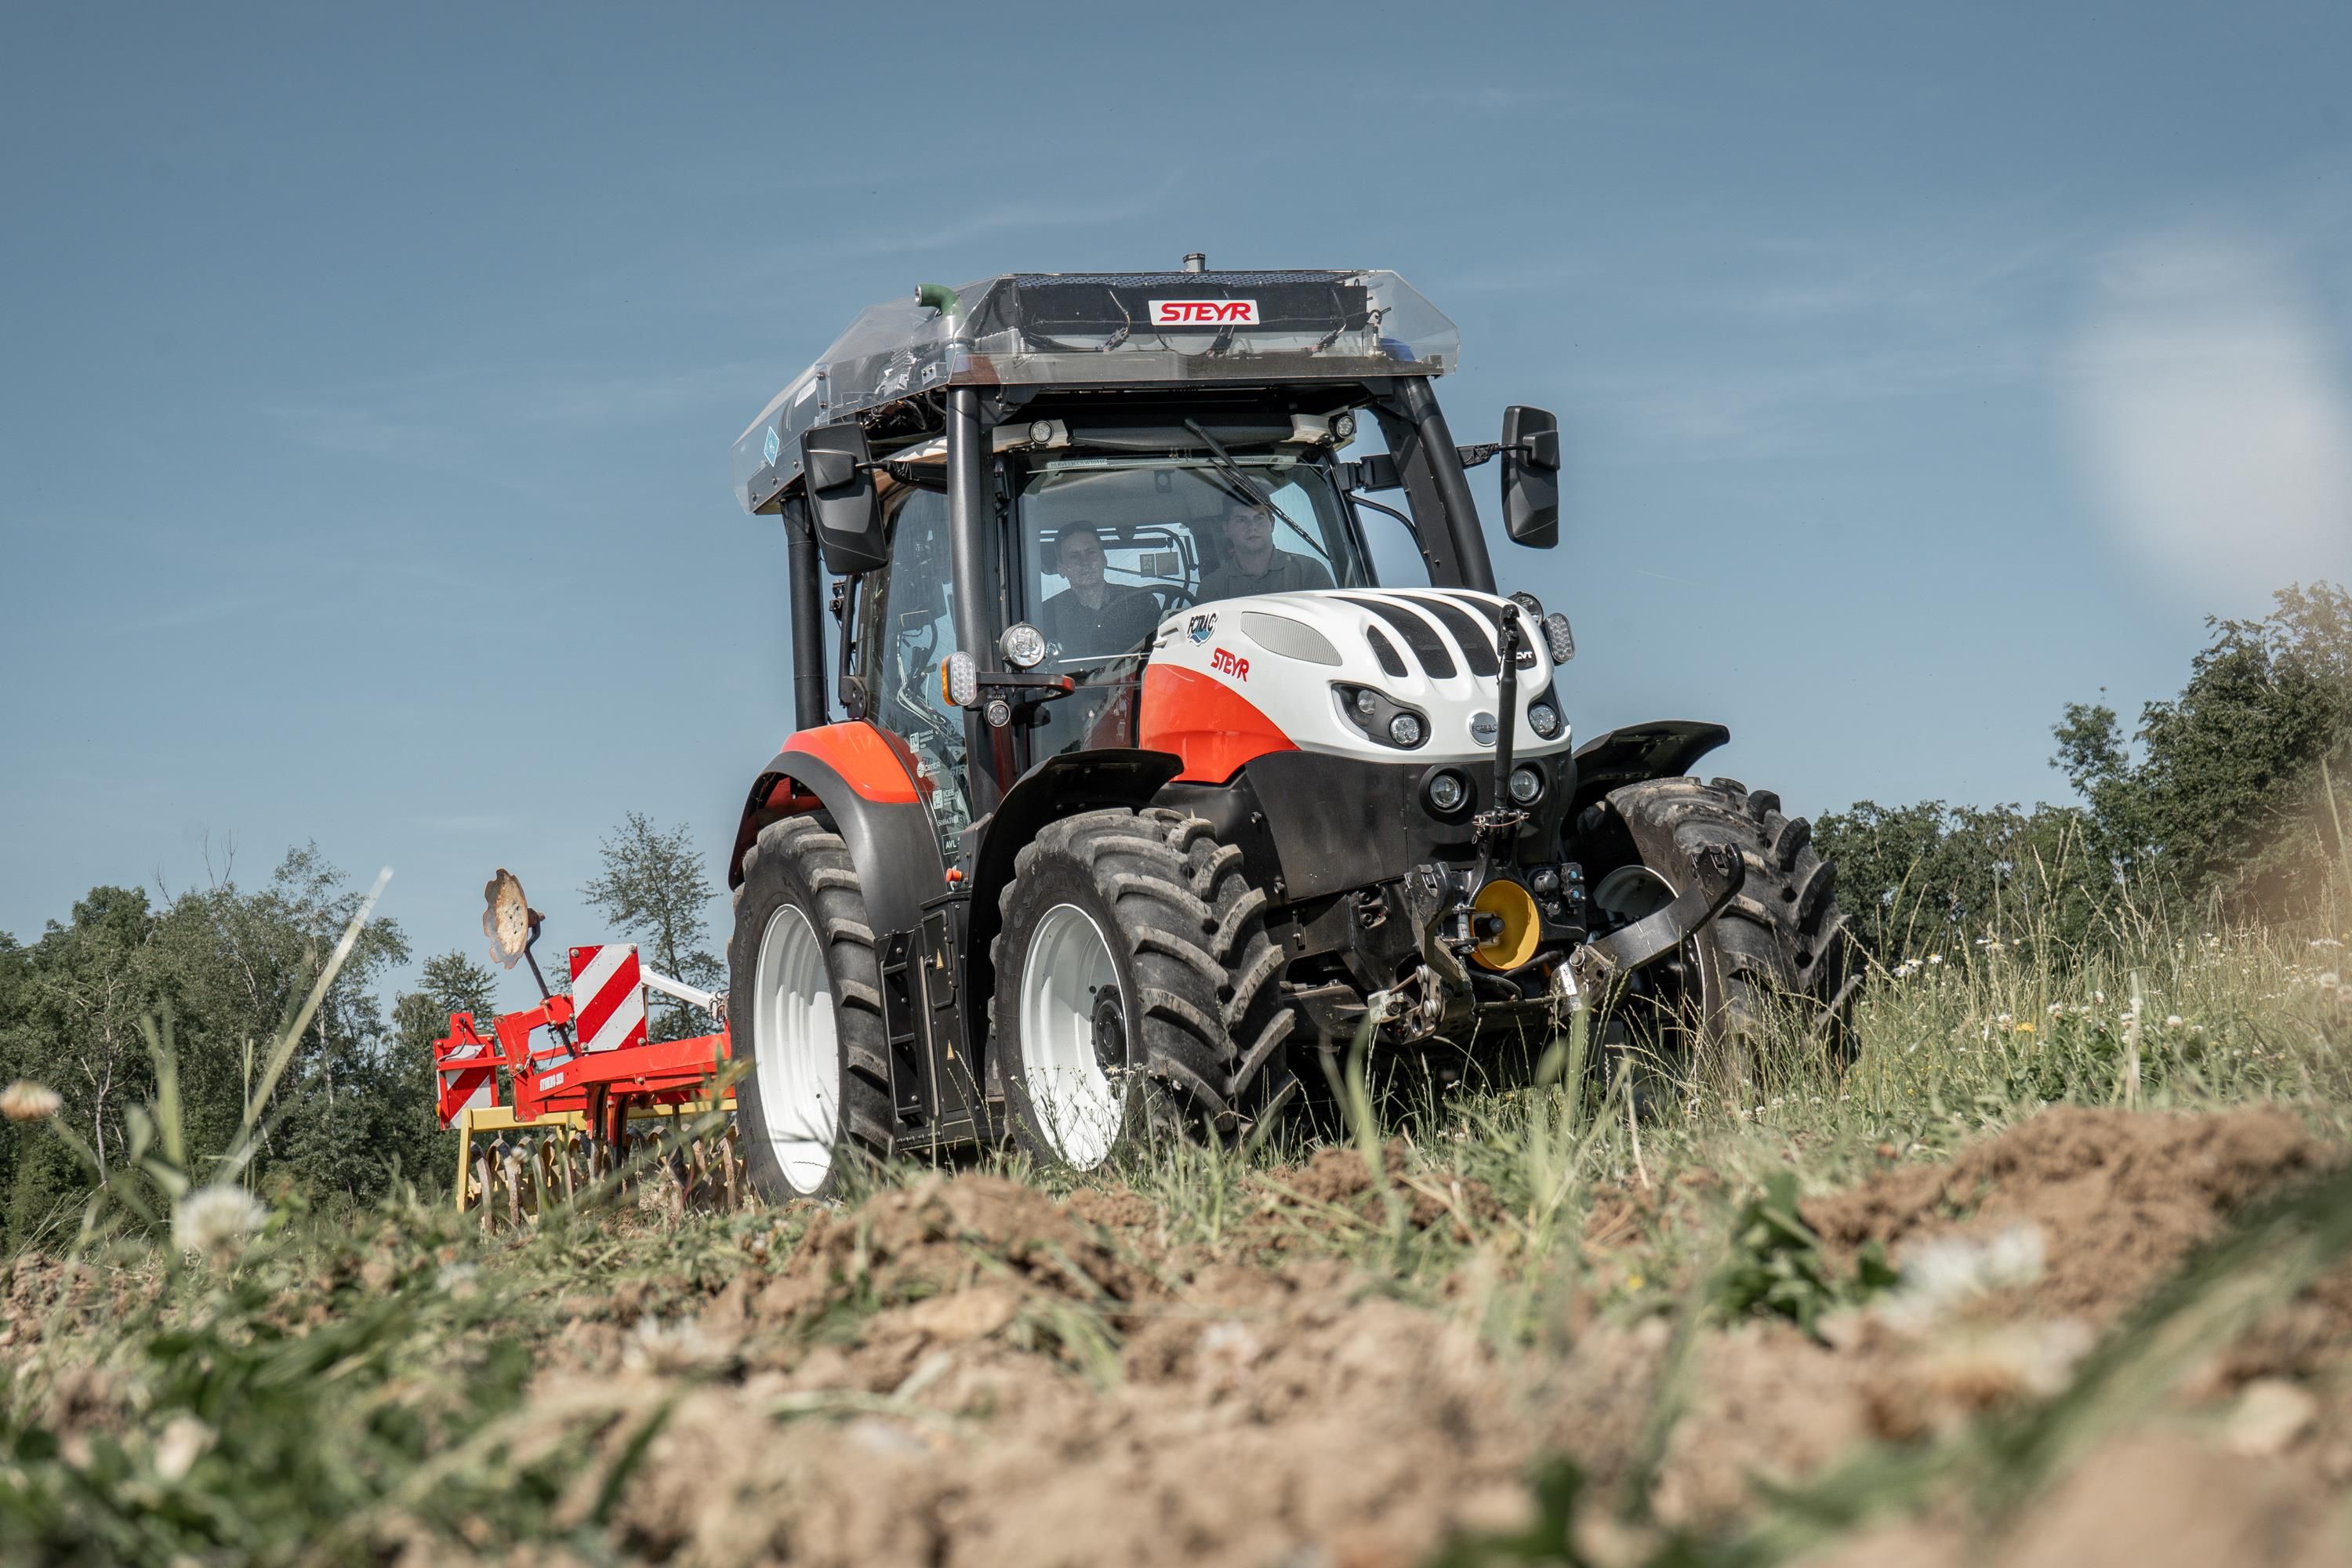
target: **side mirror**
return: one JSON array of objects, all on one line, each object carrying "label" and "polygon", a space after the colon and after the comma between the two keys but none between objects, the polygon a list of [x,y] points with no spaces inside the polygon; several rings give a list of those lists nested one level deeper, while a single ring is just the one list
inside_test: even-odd
[{"label": "side mirror", "polygon": [[879,568],[887,561],[881,510],[870,466],[870,453],[861,427],[854,422],[809,428],[802,437],[803,465],[814,532],[827,570],[836,575],[851,575]]},{"label": "side mirror", "polygon": [[1557,416],[1546,410],[1514,405],[1505,410],[1501,453],[1501,477],[1506,531],[1513,542],[1532,548],[1552,548],[1558,542],[1559,446]]}]

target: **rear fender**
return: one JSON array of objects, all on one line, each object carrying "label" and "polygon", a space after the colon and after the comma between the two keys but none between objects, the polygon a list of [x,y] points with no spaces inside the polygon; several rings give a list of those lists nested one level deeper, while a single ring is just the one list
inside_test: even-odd
[{"label": "rear fender", "polygon": [[1720,724],[1685,721],[1655,721],[1605,731],[1575,749],[1578,780],[1566,821],[1573,833],[1586,807],[1629,783],[1685,774],[1695,762],[1729,741],[1730,731]]},{"label": "rear fender", "polygon": [[759,773],[747,798],[728,869],[729,888],[741,885],[743,858],[762,826],[785,816],[822,810],[844,840],[859,878],[869,921],[877,934],[912,929],[921,921],[921,905],[949,889],[940,846],[921,782],[908,765],[901,742],[869,722],[851,721],[798,731]]},{"label": "rear fender", "polygon": [[1017,781],[992,813],[977,825],[977,847],[970,886],[966,951],[969,994],[984,1002],[995,993],[991,947],[1001,928],[1001,896],[1013,876],[1015,857],[1049,822],[1081,812],[1115,806],[1139,808],[1148,804],[1183,765],[1183,760],[1171,752],[1137,749],[1105,749],[1058,754],[1044,761]]}]

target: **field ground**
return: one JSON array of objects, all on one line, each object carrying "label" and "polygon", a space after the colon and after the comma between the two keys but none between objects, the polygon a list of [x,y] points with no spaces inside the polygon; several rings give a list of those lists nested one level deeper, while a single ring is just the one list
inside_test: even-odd
[{"label": "field ground", "polygon": [[529,1234],[484,1236],[428,1202],[343,1221],[285,1213],[233,1263],[183,1261],[126,1235],[15,1260],[0,1342],[13,1372],[0,1426],[0,1552],[58,1561],[971,1564],[1858,1563],[2352,1562],[2352,1080],[2336,934],[2121,935],[2103,957],[1988,941],[1874,981],[1850,1068],[1778,1063],[1647,1084],[1635,1118],[1622,1079],[1490,1095],[1391,1093],[1354,1136],[1231,1155],[1172,1147],[1084,1182],[1007,1166],[883,1169],[844,1205],[672,1217],[654,1199],[552,1215]]}]

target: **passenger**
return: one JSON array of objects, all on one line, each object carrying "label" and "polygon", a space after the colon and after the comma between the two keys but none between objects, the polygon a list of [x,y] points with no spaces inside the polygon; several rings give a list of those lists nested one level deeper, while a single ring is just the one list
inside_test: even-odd
[{"label": "passenger", "polygon": [[1106,555],[1097,529],[1082,521],[1063,528],[1057,537],[1058,573],[1070,585],[1043,603],[1039,626],[1050,643],[1058,645],[1065,658],[1103,658],[1131,652],[1150,640],[1160,619],[1160,601],[1149,592],[1109,584],[1105,579]]},{"label": "passenger", "polygon": [[1203,574],[1199,598],[1203,601],[1244,595],[1334,587],[1332,577],[1323,565],[1306,557],[1274,548],[1272,518],[1265,508],[1250,506],[1230,494],[1223,499],[1221,523],[1225,551],[1224,558]]}]

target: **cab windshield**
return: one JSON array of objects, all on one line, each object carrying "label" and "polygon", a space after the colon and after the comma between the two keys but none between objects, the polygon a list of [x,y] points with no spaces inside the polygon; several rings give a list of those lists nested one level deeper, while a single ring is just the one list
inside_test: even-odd
[{"label": "cab windshield", "polygon": [[1235,455],[1229,467],[1207,458],[1079,457],[1050,460],[1031,468],[1020,493],[1018,516],[1023,549],[1022,614],[1045,633],[1048,671],[1110,675],[1105,666],[1147,651],[1160,623],[1191,605],[1244,595],[1368,585],[1371,580],[1353,529],[1324,468],[1297,456]]}]

